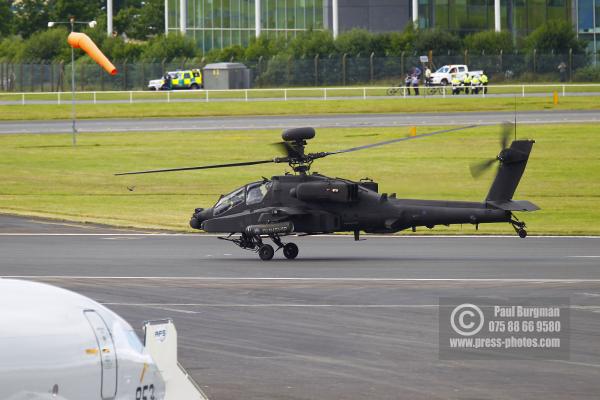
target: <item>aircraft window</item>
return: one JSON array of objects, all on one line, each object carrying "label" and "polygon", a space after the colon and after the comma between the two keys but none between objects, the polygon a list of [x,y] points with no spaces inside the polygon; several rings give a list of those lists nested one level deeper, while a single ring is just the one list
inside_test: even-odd
[{"label": "aircraft window", "polygon": [[260,203],[264,198],[271,186],[271,182],[270,181],[266,182],[248,185],[247,190],[246,204],[251,205]]},{"label": "aircraft window", "polygon": [[214,208],[214,214],[215,216],[223,213],[244,202],[245,197],[244,194],[245,190],[246,189],[242,188],[225,196],[218,201]]}]

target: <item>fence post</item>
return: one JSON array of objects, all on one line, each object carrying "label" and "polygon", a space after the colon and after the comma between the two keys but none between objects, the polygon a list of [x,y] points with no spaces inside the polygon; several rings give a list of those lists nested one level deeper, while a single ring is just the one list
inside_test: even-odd
[{"label": "fence post", "polygon": [[562,95],[564,98],[565,94],[565,85],[562,85]]},{"label": "fence post", "polygon": [[30,88],[30,92],[33,92],[34,90],[34,64],[32,61],[29,65],[30,69],[29,67],[30,84],[29,86]]},{"label": "fence post", "polygon": [[324,100],[327,100],[327,88],[324,88]]},{"label": "fence post", "polygon": [[468,49],[465,49],[464,52],[464,64],[467,65],[469,64],[468,55]]},{"label": "fence post", "polygon": [[347,53],[344,53],[342,57],[342,85],[345,86],[346,86],[346,67]]},{"label": "fence post", "polygon": [[400,59],[401,57],[401,63],[400,61],[401,68],[400,74],[402,79],[405,70],[404,65],[404,56],[405,52],[403,50],[401,53]]},{"label": "fence post", "polygon": [[370,81],[372,85],[374,78],[374,58],[375,54],[373,51],[370,56]]},{"label": "fence post", "polygon": [[22,93],[22,105],[25,105],[25,93]]},{"label": "fence post", "polygon": [[367,88],[363,87],[363,98],[365,101],[367,97],[366,93],[366,89]]},{"label": "fence post", "polygon": [[245,89],[245,101],[248,101],[248,89]]},{"label": "fence post", "polygon": [[205,101],[208,102],[209,102],[209,91],[207,90],[205,90]]},{"label": "fence post", "polygon": [[97,98],[96,94],[97,94],[95,90],[93,93],[93,103],[96,104],[97,104]]},{"label": "fence post", "polygon": [[569,50],[569,82],[572,82],[573,72],[573,51],[571,47]]},{"label": "fence post", "polygon": [[317,53],[314,58],[314,70],[315,82],[314,80],[315,87],[318,86],[318,74],[319,60],[319,56]]},{"label": "fence post", "polygon": [[20,91],[22,92],[24,91],[23,87],[24,83],[24,67],[23,63],[20,63],[20,69],[19,67],[20,72],[19,83]]},{"label": "fence post", "polygon": [[167,102],[170,103],[170,91],[167,91]]},{"label": "fence post", "polygon": [[125,59],[123,65],[123,90],[127,90],[128,82],[128,72],[127,63],[128,59]]},{"label": "fence post", "polygon": [[499,66],[499,70],[496,72],[502,72],[503,70],[503,49],[500,49],[499,56],[499,60],[498,64]]},{"label": "fence post", "polygon": [[130,96],[129,97],[130,101],[129,101],[131,105],[133,102],[133,91],[130,91],[129,94]]},{"label": "fence post", "polygon": [[290,85],[291,75],[292,58],[291,54],[288,58],[287,62],[286,75],[286,79],[288,87]]},{"label": "fence post", "polygon": [[525,85],[522,85],[522,97],[525,97]]},{"label": "fence post", "polygon": [[287,101],[287,90],[288,89],[284,88],[284,100]]},{"label": "fence post", "polygon": [[60,105],[61,103],[61,96],[60,98],[61,93],[59,90],[57,93],[57,104]]},{"label": "fence post", "polygon": [[533,52],[533,71],[532,71],[535,75],[536,69],[536,61],[537,53],[537,49],[534,49]]}]

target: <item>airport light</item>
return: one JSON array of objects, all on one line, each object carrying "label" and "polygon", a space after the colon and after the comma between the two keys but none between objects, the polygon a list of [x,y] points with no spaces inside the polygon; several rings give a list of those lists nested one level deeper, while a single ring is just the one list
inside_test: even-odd
[{"label": "airport light", "polygon": [[[71,47],[71,77],[72,99],[72,142],[73,146],[76,146],[76,136],[77,132],[76,125],[75,97],[75,74],[74,53],[74,49],[75,48]],[[48,21],[48,28],[51,28],[58,24],[65,24],[70,25],[71,32],[75,32],[75,24],[81,24],[86,25],[91,28],[93,28],[97,25],[97,21],[94,20],[85,22],[81,21],[76,21],[74,17],[70,17],[68,21]]]}]

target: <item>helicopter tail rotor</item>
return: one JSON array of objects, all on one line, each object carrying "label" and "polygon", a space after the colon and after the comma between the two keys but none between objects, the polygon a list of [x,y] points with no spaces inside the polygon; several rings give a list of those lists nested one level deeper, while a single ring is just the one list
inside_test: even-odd
[{"label": "helicopter tail rotor", "polygon": [[506,122],[502,126],[500,134],[500,144],[501,150],[498,156],[490,159],[478,162],[475,162],[470,165],[470,171],[473,178],[478,178],[498,161],[505,161],[507,154],[509,150],[508,146],[509,146],[510,139],[514,132],[515,126],[513,123]]}]

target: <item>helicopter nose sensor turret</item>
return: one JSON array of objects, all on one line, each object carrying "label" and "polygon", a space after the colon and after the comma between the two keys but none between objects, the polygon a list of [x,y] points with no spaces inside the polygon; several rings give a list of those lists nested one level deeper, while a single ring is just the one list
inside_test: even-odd
[{"label": "helicopter nose sensor turret", "polygon": [[194,229],[201,229],[202,223],[206,220],[212,217],[212,208],[207,209],[201,208],[196,208],[190,220],[190,226]]}]

